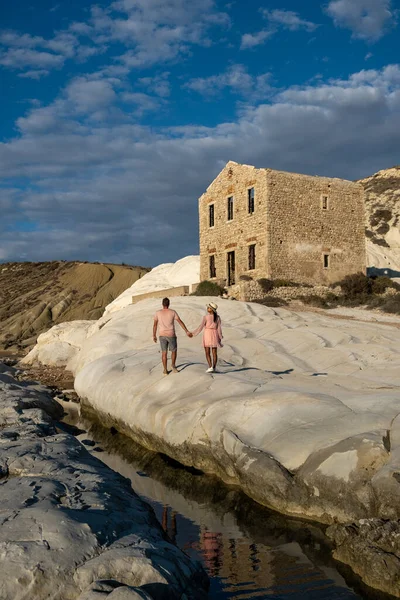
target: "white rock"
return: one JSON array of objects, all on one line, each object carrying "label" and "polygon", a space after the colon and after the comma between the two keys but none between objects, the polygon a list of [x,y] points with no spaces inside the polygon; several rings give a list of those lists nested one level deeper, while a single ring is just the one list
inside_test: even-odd
[{"label": "white rock", "polygon": [[181,259],[174,263],[168,263],[162,264],[154,268],[148,273],[134,283],[131,287],[126,290],[110,304],[106,308],[104,314],[108,314],[125,307],[130,304],[133,296],[181,286],[189,286],[200,281],[200,256],[189,256]]},{"label": "white rock", "polygon": [[[4,478],[0,486],[0,599],[5,600],[43,600],[50,598],[57,600],[74,600],[86,591],[96,594],[96,589],[87,589],[103,575],[121,586],[138,586],[162,583],[170,589],[172,597],[180,597],[184,591],[194,600],[205,596],[206,578],[200,566],[193,562],[174,545],[168,541],[151,508],[142,502],[131,489],[128,480],[115,473],[94,457],[71,435],[57,433],[49,414],[59,418],[63,409],[48,395],[44,395],[42,386],[30,386],[12,379],[11,374],[1,372],[0,380],[0,477]],[[126,588],[126,592],[113,595],[115,586],[107,589],[102,590],[117,598],[146,598],[140,591]]]},{"label": "white rock", "polygon": [[[180,374],[162,378],[159,347],[152,342],[152,321],[161,301],[152,299],[127,307],[100,319],[78,353],[68,365],[76,374],[75,387],[79,395],[101,415],[105,422],[120,424],[134,439],[153,450],[164,452],[183,463],[218,475],[227,482],[237,484],[258,501],[292,514],[302,514],[322,520],[359,518],[368,515],[373,506],[372,479],[378,480],[390,458],[382,440],[400,409],[398,390],[400,359],[400,329],[383,324],[338,320],[313,313],[294,313],[284,309],[273,309],[250,303],[219,301],[224,333],[224,347],[220,352],[220,374],[205,374],[205,361],[199,338],[190,340],[178,329]],[[199,324],[209,298],[182,297],[173,299],[173,305],[190,330]],[[390,500],[396,513],[400,504],[391,486]]]},{"label": "white rock", "polygon": [[51,366],[65,366],[81,347],[95,321],[72,321],[53,326],[50,330],[40,335],[34,348],[21,361],[22,364],[32,364],[39,363]]}]

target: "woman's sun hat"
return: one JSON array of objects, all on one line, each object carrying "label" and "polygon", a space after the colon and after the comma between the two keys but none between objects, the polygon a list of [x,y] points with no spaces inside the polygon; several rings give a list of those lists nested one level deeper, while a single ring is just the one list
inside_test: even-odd
[{"label": "woman's sun hat", "polygon": [[211,308],[214,312],[218,309],[218,305],[212,302],[211,302],[207,304],[207,308]]}]

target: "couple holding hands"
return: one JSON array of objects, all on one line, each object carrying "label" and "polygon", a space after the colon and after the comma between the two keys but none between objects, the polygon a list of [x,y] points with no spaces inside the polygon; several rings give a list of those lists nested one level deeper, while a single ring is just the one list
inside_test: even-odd
[{"label": "couple holding hands", "polygon": [[176,320],[189,337],[197,336],[204,329],[203,340],[203,344],[208,365],[207,373],[212,373],[216,371],[217,358],[217,349],[222,347],[221,341],[222,337],[221,320],[217,312],[218,306],[212,302],[206,305],[207,313],[203,318],[198,328],[194,332],[189,332],[185,325],[176,312],[169,308],[170,302],[167,297],[162,300],[162,309],[156,312],[154,317],[153,332],[153,339],[156,344],[157,340],[157,327],[159,330],[159,337],[162,355],[162,362],[165,376],[169,374],[167,367],[167,356],[168,348],[171,352],[172,372],[177,373],[176,363],[177,353],[177,341],[175,329],[175,322]]}]

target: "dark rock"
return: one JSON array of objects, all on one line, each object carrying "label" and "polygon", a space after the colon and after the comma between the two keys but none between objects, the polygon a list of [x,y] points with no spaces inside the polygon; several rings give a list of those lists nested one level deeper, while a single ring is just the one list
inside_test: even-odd
[{"label": "dark rock", "polygon": [[396,596],[400,596],[400,521],[394,521],[378,519],[362,519],[354,523],[344,525],[338,524],[330,526],[327,530],[327,536],[335,542],[336,546],[334,553],[336,559],[348,565],[369,585],[385,592]]}]

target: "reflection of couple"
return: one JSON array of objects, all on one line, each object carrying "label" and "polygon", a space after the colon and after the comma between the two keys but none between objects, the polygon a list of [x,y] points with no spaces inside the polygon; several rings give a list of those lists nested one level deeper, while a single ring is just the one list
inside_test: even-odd
[{"label": "reflection of couple", "polygon": [[176,312],[169,308],[170,302],[168,298],[164,298],[162,301],[163,308],[156,313],[154,317],[153,334],[153,340],[157,343],[157,327],[159,327],[159,337],[162,354],[162,362],[165,376],[169,374],[167,367],[167,356],[168,348],[171,352],[172,372],[177,373],[176,363],[177,353],[177,341],[175,329],[175,321],[177,321],[189,337],[197,336],[204,329],[203,340],[203,344],[207,361],[209,367],[206,372],[211,373],[216,371],[216,366],[218,358],[217,353],[217,349],[222,346],[221,342],[222,338],[221,320],[217,312],[218,307],[215,303],[211,302],[207,305],[207,313],[203,318],[198,328],[192,332],[188,331],[185,325]]}]

